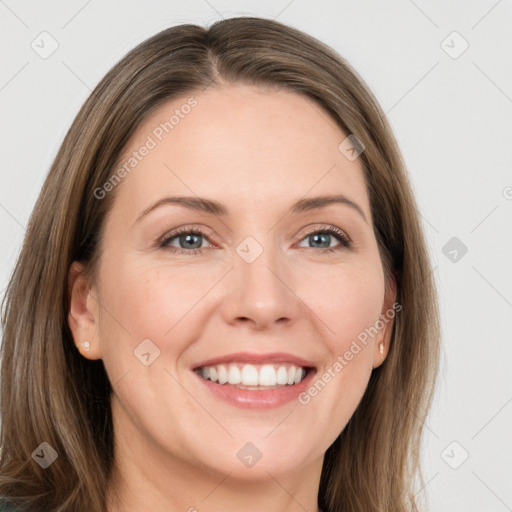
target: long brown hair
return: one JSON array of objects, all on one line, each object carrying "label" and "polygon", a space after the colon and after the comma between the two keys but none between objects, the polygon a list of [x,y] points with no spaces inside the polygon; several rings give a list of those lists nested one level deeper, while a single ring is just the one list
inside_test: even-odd
[{"label": "long brown hair", "polygon": [[[325,454],[318,499],[319,507],[329,512],[418,511],[412,482],[418,476],[421,485],[420,444],[424,422],[432,400],[439,358],[439,316],[435,284],[413,194],[397,144],[383,112],[369,88],[344,59],[323,43],[297,30],[277,22],[253,17],[224,19],[208,28],[187,24],[165,29],[134,48],[102,79],[78,113],[59,150],[32,213],[23,246],[2,303],[0,494],[30,510],[87,512],[105,509],[105,491],[113,460],[113,432],[110,405],[111,386],[101,360],[91,362],[77,352],[67,321],[68,301],[68,271],[73,261],[82,261],[93,276],[100,253],[102,228],[116,191],[99,200],[94,192],[112,177],[123,149],[148,114],[170,99],[204,89],[211,84],[226,83],[281,87],[307,96],[328,112],[346,134],[354,134],[366,149],[360,155],[371,206],[374,229],[386,278],[393,274],[397,282],[396,300],[403,308],[395,317],[389,353],[384,363],[372,372],[366,391],[351,420]],[[59,454],[56,462],[43,470],[31,455],[45,441]]]}]

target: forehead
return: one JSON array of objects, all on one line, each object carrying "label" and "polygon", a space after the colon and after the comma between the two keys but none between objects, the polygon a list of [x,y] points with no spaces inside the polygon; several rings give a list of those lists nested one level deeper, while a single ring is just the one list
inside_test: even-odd
[{"label": "forehead", "polygon": [[168,195],[194,195],[213,198],[225,204],[230,212],[235,214],[245,208],[270,209],[274,206],[285,206],[303,197],[339,193],[345,194],[358,202],[368,218],[371,218],[360,159],[350,161],[338,147],[348,137],[322,107],[307,97],[288,90],[265,89],[242,85],[217,87],[210,87],[204,91],[182,96],[166,103],[152,113],[138,129],[122,155],[118,167],[124,165],[129,171],[123,179],[119,192],[119,200],[135,210],[142,210],[149,201]]}]

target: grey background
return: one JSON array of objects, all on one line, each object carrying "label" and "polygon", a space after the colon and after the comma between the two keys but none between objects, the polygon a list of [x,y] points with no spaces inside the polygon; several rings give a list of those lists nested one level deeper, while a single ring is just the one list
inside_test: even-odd
[{"label": "grey background", "polygon": [[[510,370],[512,361],[512,227],[512,174],[511,170],[512,120],[512,2],[504,0],[433,2],[408,0],[349,2],[291,0],[238,2],[219,0],[119,2],[94,0],[58,2],[0,0],[0,298],[4,291],[21,245],[28,219],[47,172],[69,125],[90,91],[115,62],[140,41],[169,26],[189,22],[203,24],[225,17],[247,14],[273,18],[299,28],[332,46],[352,64],[377,96],[393,128],[407,164],[418,201],[440,295],[443,336],[443,362],[435,403],[427,422],[423,455],[427,486],[417,491],[435,512],[512,511],[512,387]],[[44,60],[30,45],[39,45],[39,51],[51,49],[53,38],[59,48]]]}]

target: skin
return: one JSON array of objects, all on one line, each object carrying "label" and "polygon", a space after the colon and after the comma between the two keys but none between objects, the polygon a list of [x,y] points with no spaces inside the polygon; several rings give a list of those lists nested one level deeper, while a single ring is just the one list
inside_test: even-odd
[{"label": "skin", "polygon": [[[113,388],[112,407],[115,432],[115,461],[112,479],[108,483],[109,511],[243,511],[252,512],[316,511],[319,482],[324,454],[353,414],[364,393],[373,368],[379,366],[386,357],[393,324],[392,320],[305,406],[295,400],[272,410],[239,409],[214,397],[189,369],[193,363],[238,351],[262,352],[285,351],[314,362],[319,378],[362,332],[393,306],[396,286],[386,297],[383,271],[371,220],[371,211],[360,160],[349,161],[337,148],[347,136],[317,104],[291,91],[225,85],[195,94],[198,104],[123,180],[108,216],[97,279],[89,281],[76,261],[70,269],[71,302],[68,319],[76,344],[89,341],[88,349],[78,346],[84,358],[103,360]],[[210,198],[223,204],[230,213],[222,217],[167,203],[136,222],[138,215],[160,198],[178,195]],[[185,102],[189,95],[167,103],[153,113],[139,129],[126,148],[127,155],[141,147],[154,129]],[[316,210],[286,214],[296,200],[341,192],[361,207],[368,221],[347,205],[335,204]],[[170,245],[189,254],[179,254],[158,246],[158,239],[182,225],[203,229],[208,236],[194,238],[191,243],[204,248],[202,254],[192,254],[183,238],[174,238]],[[146,367],[132,353],[143,339],[149,339],[160,349],[160,356]],[[248,235],[254,238],[264,250],[256,260],[248,264],[235,250]],[[340,228],[353,243],[347,249],[332,235],[315,243],[308,234],[329,226]],[[249,469],[235,455],[246,442],[254,443],[263,457]],[[120,507],[112,499],[115,491],[120,496]],[[329,245],[333,252],[321,251]],[[377,347],[383,341],[383,354]]]}]

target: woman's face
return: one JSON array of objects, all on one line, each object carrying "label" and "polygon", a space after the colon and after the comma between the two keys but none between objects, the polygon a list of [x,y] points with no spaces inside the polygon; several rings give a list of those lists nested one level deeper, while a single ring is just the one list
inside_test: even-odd
[{"label": "woman's face", "polygon": [[[116,433],[137,452],[160,460],[254,479],[320,467],[324,453],[349,421],[363,395],[373,368],[384,360],[393,321],[389,321],[373,336],[364,335],[392,305],[395,296],[385,298],[384,277],[371,219],[371,211],[360,160],[346,150],[346,136],[321,107],[296,93],[243,86],[224,86],[185,96],[162,106],[147,119],[130,142],[116,170],[127,164],[116,190],[116,199],[106,221],[98,277],[86,299],[88,321],[79,320],[79,309],[71,308],[70,322],[77,343],[89,341],[88,350],[80,349],[85,358],[102,359],[113,387],[112,407]],[[205,381],[200,366],[213,378],[244,379],[248,386],[267,382],[267,389],[240,389],[234,384]],[[314,202],[317,197],[343,195],[347,202]],[[302,368],[310,367],[302,383],[290,385]],[[377,347],[381,340],[387,341],[383,355]],[[336,231],[349,239],[348,247]]]}]

